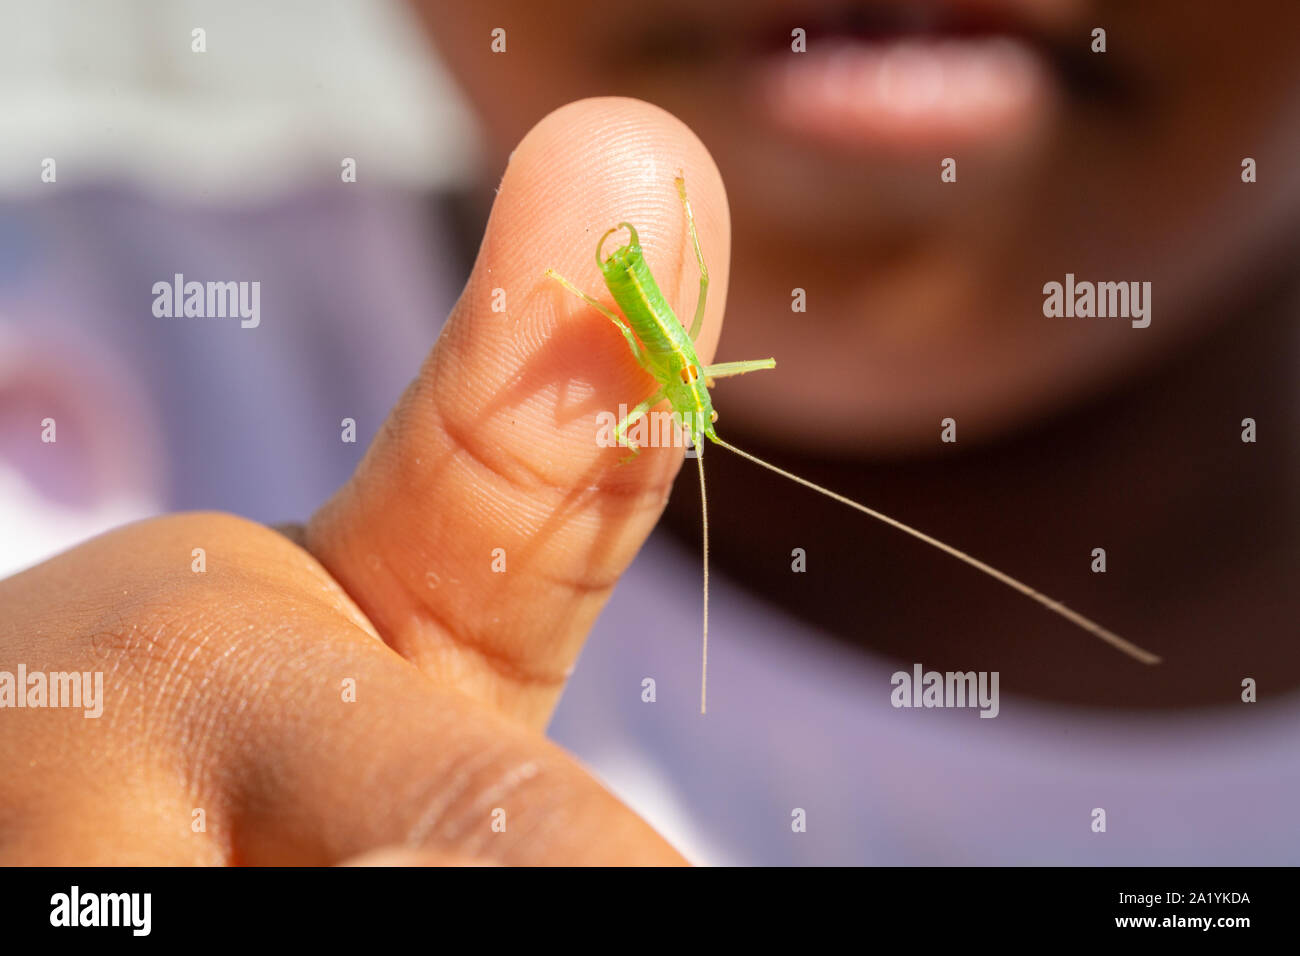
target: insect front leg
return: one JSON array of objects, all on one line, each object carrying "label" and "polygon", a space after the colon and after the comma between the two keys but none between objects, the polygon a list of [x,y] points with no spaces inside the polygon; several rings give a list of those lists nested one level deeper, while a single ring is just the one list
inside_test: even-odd
[{"label": "insect front leg", "polygon": [[[638,420],[646,415],[648,411],[665,398],[666,390],[660,387],[655,393],[632,409],[615,428],[615,439],[617,444],[622,445],[625,439],[627,430]],[[635,458],[639,453],[639,446],[629,441],[628,446],[631,451],[630,455],[621,460],[621,463],[625,463]]]},{"label": "insect front leg", "polygon": [[686,193],[683,174],[679,174],[674,180],[683,206],[690,236],[692,241],[700,272],[699,289],[697,304],[692,322],[688,330],[688,334],[692,341],[696,339],[701,329],[705,311],[709,281],[709,276],[699,240],[692,210]]},{"label": "insect front leg", "polygon": [[566,289],[606,316],[619,330],[626,340],[638,364],[645,367],[647,363],[640,344],[632,332],[619,315],[589,295],[578,288],[572,283],[552,269],[547,269],[545,275],[561,284]]}]

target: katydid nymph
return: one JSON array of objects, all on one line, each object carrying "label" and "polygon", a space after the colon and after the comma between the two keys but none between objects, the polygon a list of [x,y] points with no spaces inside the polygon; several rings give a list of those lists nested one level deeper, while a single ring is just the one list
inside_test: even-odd
[{"label": "katydid nymph", "polygon": [[[703,457],[704,438],[760,466],[889,525],[948,554],[1012,588],[1145,665],[1160,663],[1160,658],[1027,585],[960,550],[899,521],[772,464],[725,441],[716,432],[717,413],[713,409],[708,389],[719,379],[776,367],[775,358],[701,365],[694,347],[705,316],[709,277],[682,174],[674,179],[700,272],[698,299],[689,329],[684,328],[662,294],[644,256],[635,227],[626,221],[606,231],[597,242],[596,259],[605,283],[622,316],[549,268],[545,273],[613,322],[625,339],[636,361],[654,378],[658,388],[636,406],[618,424],[614,434],[620,445],[627,443],[634,457],[640,449],[626,438],[628,429],[665,399],[670,403],[695,449],[699,472],[703,533],[703,641],[701,683],[701,714],[706,712],[708,650],[709,558],[708,510]],[[627,230],[629,240],[604,257],[601,252],[608,237],[621,230]]]}]

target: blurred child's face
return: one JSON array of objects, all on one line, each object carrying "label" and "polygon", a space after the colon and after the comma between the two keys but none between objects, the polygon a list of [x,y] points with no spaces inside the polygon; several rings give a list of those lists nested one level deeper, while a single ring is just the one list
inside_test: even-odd
[{"label": "blurred child's face", "polygon": [[[720,164],[732,207],[735,253],[722,360],[777,355],[779,370],[728,384],[724,416],[798,442],[847,446],[933,443],[942,417],[961,419],[964,439],[993,433],[1057,408],[1136,370],[1199,326],[1247,305],[1262,266],[1291,257],[1300,199],[1300,7],[1296,0],[1265,0],[1201,7],[1178,0],[890,0],[795,3],[776,0],[663,0],[651,3],[568,0],[461,3],[423,0],[433,39],[472,100],[500,158],[544,113],[569,100],[606,93],[636,96],[669,109],[695,130]],[[1043,286],[1067,275],[1094,282],[1152,282],[1149,328],[1134,328],[1127,319],[1045,317]],[[507,30],[507,53],[490,53],[490,31]],[[1242,183],[1242,161],[1257,160],[1259,183]],[[795,27],[807,30],[807,53],[790,51]],[[790,311],[794,288],[806,289],[807,312]],[[956,182],[940,181],[944,159],[955,159]],[[1091,52],[1097,27],[1105,28],[1106,53]]]}]

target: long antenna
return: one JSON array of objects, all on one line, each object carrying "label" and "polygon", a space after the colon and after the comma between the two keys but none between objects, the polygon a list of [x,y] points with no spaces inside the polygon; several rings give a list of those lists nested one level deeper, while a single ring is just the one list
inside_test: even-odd
[{"label": "long antenna", "polygon": [[709,533],[707,499],[703,458],[703,442],[701,438],[695,442],[696,457],[699,470],[703,533],[703,639],[700,714],[706,714],[706,703],[708,648],[709,577]]},{"label": "long antenna", "polygon": [[[716,443],[738,455],[780,475],[904,532],[968,564],[1028,597],[1142,663],[1152,665],[1160,663],[1160,657],[1130,642],[1055,600],[964,552],[899,521],[772,464],[721,439],[714,437]],[[706,546],[706,619],[707,615],[707,550]],[[701,464],[701,484],[703,490],[703,473]]]}]

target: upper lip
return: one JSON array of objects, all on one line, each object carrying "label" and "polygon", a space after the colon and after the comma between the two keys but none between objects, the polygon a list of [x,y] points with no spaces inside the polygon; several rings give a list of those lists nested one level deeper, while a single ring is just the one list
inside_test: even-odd
[{"label": "upper lip", "polygon": [[[1044,6],[1006,0],[845,0],[845,2],[829,2],[816,11],[790,17],[793,26],[804,26],[810,36],[832,34],[866,38],[888,38],[901,35],[935,35],[954,36],[988,34],[1015,35],[1037,40],[1047,40],[1059,26],[1061,20],[1044,16]],[[788,44],[788,29],[780,39]]]},{"label": "upper lip", "polygon": [[655,5],[655,14],[625,19],[634,37],[652,38],[657,46],[671,35],[683,46],[724,50],[733,44],[776,43],[788,50],[792,28],[804,28],[810,40],[819,35],[891,36],[906,33],[966,34],[987,33],[1022,35],[1032,38],[1064,40],[1073,29],[1072,18],[1067,19],[1061,3],[1038,0],[828,0],[791,9],[789,4],[751,0],[742,18],[724,4],[713,5],[692,0]]}]

